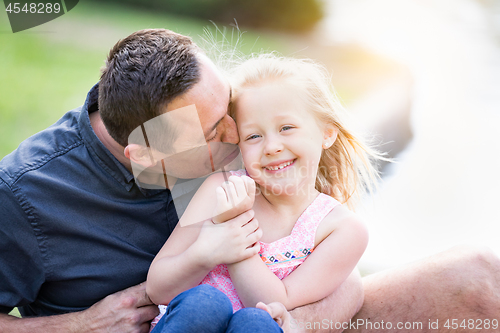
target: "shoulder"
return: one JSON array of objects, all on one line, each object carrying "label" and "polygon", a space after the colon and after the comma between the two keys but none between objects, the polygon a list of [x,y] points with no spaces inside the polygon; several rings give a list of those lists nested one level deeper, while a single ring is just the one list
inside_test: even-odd
[{"label": "shoulder", "polygon": [[208,177],[207,178],[201,186],[199,190],[214,189],[222,184],[226,179],[232,175],[233,175],[232,172],[217,172],[212,174]]},{"label": "shoulder", "polygon": [[195,195],[195,197],[200,193],[205,196],[208,191],[208,195],[212,196],[215,202],[215,189],[223,184],[224,182],[229,181],[230,177],[241,177],[245,176],[251,179],[247,174],[246,169],[242,169],[237,171],[228,171],[218,172],[214,173],[207,177],[207,178],[204,182],[200,187]]},{"label": "shoulder", "polygon": [[215,189],[223,184],[229,177],[233,175],[231,172],[216,172],[207,177],[203,183],[199,188],[193,198],[193,199],[197,200],[196,199],[201,196],[205,200],[212,198],[215,202]]},{"label": "shoulder", "polygon": [[0,207],[0,221],[2,221],[7,217],[2,215],[7,214],[5,215],[13,214],[16,210],[20,209],[21,205],[18,199],[14,193],[12,186],[5,181],[0,174],[0,196],[2,199],[2,204]]},{"label": "shoulder", "polygon": [[336,231],[347,231],[357,233],[361,237],[367,237],[367,229],[361,218],[342,204],[338,204],[327,214],[318,227],[315,237],[315,245],[319,244],[323,240]]},{"label": "shoulder", "polygon": [[35,134],[22,142],[19,147],[0,161],[0,176],[9,187],[14,184],[21,176],[30,171],[41,167],[54,159],[83,144],[83,141],[79,133],[78,124],[78,119],[81,112],[81,107],[67,113],[53,125],[44,130]]},{"label": "shoulder", "polygon": [[217,172],[207,177],[203,183],[196,192],[190,201],[178,224],[182,226],[200,222],[212,217],[213,210],[216,204],[216,188],[222,184],[229,175],[221,172]]}]

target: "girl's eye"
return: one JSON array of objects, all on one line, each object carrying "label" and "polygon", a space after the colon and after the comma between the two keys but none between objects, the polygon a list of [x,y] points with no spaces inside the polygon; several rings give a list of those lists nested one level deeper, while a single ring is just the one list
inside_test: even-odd
[{"label": "girl's eye", "polygon": [[259,135],[255,134],[251,135],[246,138],[247,142],[249,140],[255,139],[259,137]]},{"label": "girl's eye", "polygon": [[285,126],[284,125],[281,129],[281,131],[284,131],[289,130],[295,127],[288,125]]}]

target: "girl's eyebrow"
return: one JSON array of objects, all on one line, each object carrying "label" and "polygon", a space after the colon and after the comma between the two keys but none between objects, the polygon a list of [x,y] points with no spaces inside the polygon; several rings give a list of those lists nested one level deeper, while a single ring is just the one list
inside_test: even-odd
[{"label": "girl's eyebrow", "polygon": [[293,120],[299,120],[300,122],[300,118],[294,115],[286,114],[281,114],[283,115],[278,115],[274,117],[279,120],[285,119],[288,120],[288,119]]},{"label": "girl's eyebrow", "polygon": [[[295,123],[300,122],[301,118],[294,115],[285,114],[283,115],[278,115],[274,117],[276,119],[280,121],[285,120]],[[243,128],[252,126],[256,126],[256,122],[254,121],[252,122],[247,122],[241,123],[240,121],[239,125],[243,127]]]}]

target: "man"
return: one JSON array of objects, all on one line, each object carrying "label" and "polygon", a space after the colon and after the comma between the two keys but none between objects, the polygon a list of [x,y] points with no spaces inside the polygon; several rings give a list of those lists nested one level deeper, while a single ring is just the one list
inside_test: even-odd
[{"label": "man", "polygon": [[[142,164],[148,157],[154,165],[156,159],[149,149],[127,142],[131,133],[151,119],[195,104],[203,136],[208,143],[238,143],[235,123],[227,114],[230,92],[229,85],[213,65],[188,38],[166,30],[145,30],[137,32],[117,43],[110,53],[100,81],[89,93],[84,106],[69,112],[53,126],[26,140],[0,163],[0,224],[0,332],[148,332],[150,322],[159,312],[146,295],[144,282],[150,263],[178,221],[174,200],[178,199],[172,189],[181,189],[177,196],[188,196],[196,189],[188,183],[178,182],[177,178],[187,178],[185,165],[175,165],[175,160],[164,166],[164,171],[173,177],[164,180],[165,188],[148,188],[134,178],[133,164]],[[416,313],[408,308],[408,304],[415,306],[418,318],[425,318],[429,297],[437,298],[442,289],[448,296],[446,305],[436,304],[432,314],[447,315],[450,305],[469,314],[469,306],[453,295],[464,287],[463,280],[472,277],[471,270],[482,268],[478,288],[489,286],[498,295],[498,263],[495,256],[483,255],[469,256],[465,266],[448,255],[437,265],[456,279],[438,279],[432,274],[436,264],[432,262],[404,270],[412,277],[396,272],[379,278],[375,276],[365,286],[367,302],[359,314],[375,321],[374,313],[386,316],[379,319],[398,321],[393,308],[406,315]],[[359,276],[355,271],[336,292],[323,301],[293,311],[292,316],[275,304],[269,305],[269,312],[290,326],[327,319],[334,323],[330,330],[337,331],[352,327],[335,327],[335,323],[345,323],[360,309],[363,292]],[[476,288],[462,289],[462,297],[474,304],[489,300],[488,307],[494,309],[494,298],[474,295]],[[19,319],[6,315],[16,305],[25,318]],[[423,299],[417,306],[408,302],[418,292]],[[466,269],[465,279],[456,278],[460,269]]]}]

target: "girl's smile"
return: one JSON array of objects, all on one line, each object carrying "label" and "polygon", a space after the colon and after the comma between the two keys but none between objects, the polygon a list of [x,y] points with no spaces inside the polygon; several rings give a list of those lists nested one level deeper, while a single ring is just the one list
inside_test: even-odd
[{"label": "girl's smile", "polygon": [[287,168],[293,164],[294,164],[295,160],[294,158],[294,160],[290,160],[285,162],[277,162],[271,163],[263,167],[264,169],[265,170],[269,172],[277,172]]}]

